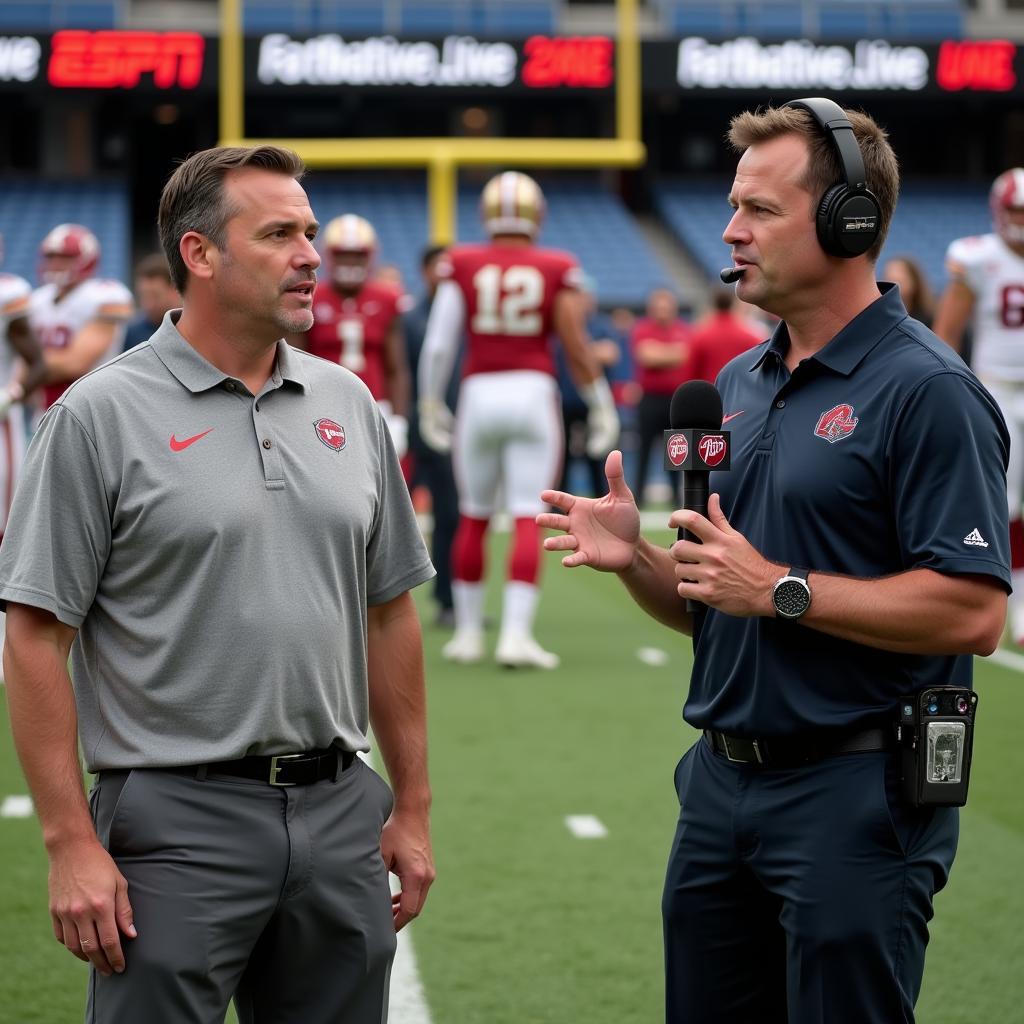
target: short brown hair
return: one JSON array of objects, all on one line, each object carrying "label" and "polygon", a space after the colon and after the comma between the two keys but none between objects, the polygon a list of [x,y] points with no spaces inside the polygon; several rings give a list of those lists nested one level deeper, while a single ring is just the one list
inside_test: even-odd
[{"label": "short brown hair", "polygon": [[150,280],[158,279],[169,285],[173,285],[170,269],[164,253],[154,252],[140,259],[133,270],[135,279]]},{"label": "short brown hair", "polygon": [[177,167],[164,187],[159,204],[158,223],[159,234],[174,285],[184,295],[188,272],[179,250],[180,239],[188,232],[194,231],[204,235],[218,246],[223,246],[226,223],[238,212],[224,202],[223,182],[229,172],[244,168],[256,168],[287,174],[299,181],[305,172],[305,165],[297,154],[285,148],[265,145],[256,147],[215,147],[195,153]]},{"label": "short brown hair", "polygon": [[[769,107],[763,110],[743,112],[732,119],[727,137],[734,150],[741,153],[754,144],[768,141],[787,134],[799,134],[807,140],[809,155],[806,174],[801,184],[812,196],[811,215],[814,219],[821,198],[829,188],[843,180],[842,166],[833,143],[810,113],[804,109],[788,107]],[[845,109],[845,114],[850,121],[864,161],[867,186],[877,200],[880,212],[878,237],[867,253],[869,260],[875,263],[883,246],[896,205],[899,189],[899,171],[897,159],[888,140],[887,133],[866,113]]]}]

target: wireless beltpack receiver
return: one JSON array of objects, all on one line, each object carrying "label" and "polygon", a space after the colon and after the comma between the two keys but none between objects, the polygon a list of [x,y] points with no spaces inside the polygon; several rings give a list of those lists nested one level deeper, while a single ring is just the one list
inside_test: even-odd
[{"label": "wireless beltpack receiver", "polygon": [[972,690],[954,685],[925,688],[916,695],[901,698],[898,733],[901,747],[902,795],[911,806],[964,806],[967,800],[978,697]]}]

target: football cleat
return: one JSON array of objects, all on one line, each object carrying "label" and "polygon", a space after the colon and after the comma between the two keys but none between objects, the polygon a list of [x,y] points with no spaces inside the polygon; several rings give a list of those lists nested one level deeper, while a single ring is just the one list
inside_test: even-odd
[{"label": "football cleat", "polygon": [[378,240],[374,228],[365,218],[352,214],[345,214],[331,220],[326,226],[323,245],[329,275],[334,284],[343,289],[359,289],[369,278],[372,264],[378,248]]},{"label": "football cleat", "polygon": [[538,184],[529,176],[520,172],[508,171],[494,177],[484,186],[480,203],[480,215],[487,233],[491,236],[506,234],[515,235],[524,235],[532,239],[537,236],[545,214],[546,206],[543,194]]},{"label": "football cleat", "polygon": [[1024,168],[1012,168],[999,175],[992,184],[989,195],[989,202],[992,219],[996,230],[1008,244],[1019,246],[1024,245],[1024,224],[1013,223],[1008,215],[1010,211],[1024,212]]},{"label": "football cleat", "polygon": [[499,637],[494,659],[502,666],[511,668],[534,667],[549,670],[557,668],[560,663],[558,655],[543,649],[532,636],[519,634],[504,634]]},{"label": "football cleat", "polygon": [[447,660],[465,664],[479,662],[484,656],[484,637],[481,631],[464,629],[457,630],[452,638],[442,647],[442,656]]},{"label": "football cleat", "polygon": [[67,288],[92,276],[96,271],[100,257],[100,247],[97,237],[87,228],[79,224],[68,223],[55,226],[44,238],[40,246],[41,269],[40,276],[44,282],[55,284],[60,288]]}]

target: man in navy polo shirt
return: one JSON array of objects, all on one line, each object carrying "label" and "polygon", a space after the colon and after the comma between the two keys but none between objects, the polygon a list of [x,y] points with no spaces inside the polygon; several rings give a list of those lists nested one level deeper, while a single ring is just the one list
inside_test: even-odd
[{"label": "man in navy polo shirt", "polygon": [[[616,451],[606,461],[610,495],[597,501],[546,491],[542,500],[565,510],[538,520],[564,534],[546,539],[545,548],[564,552],[563,564],[616,572],[647,614],[694,638],[695,665],[683,717],[705,733],[676,768],[680,813],[663,896],[668,1021],[690,1024],[888,1024],[911,1021],[920,986],[933,896],[946,882],[958,839],[956,808],[912,808],[899,797],[894,730],[899,696],[939,684],[971,684],[972,655],[992,652],[1002,631],[1009,585],[1007,522],[1003,491],[1009,439],[998,408],[976,378],[926,327],[908,317],[895,287],[875,282],[874,266],[896,203],[899,171],[884,133],[869,117],[813,100],[734,118],[729,139],[741,155],[729,201],[735,212],[724,233],[739,275],[738,296],[783,319],[770,341],[728,363],[717,380],[733,441],[732,472],[712,474],[708,517],[680,509],[669,520],[699,537],[661,550],[640,537],[638,512]],[[790,576],[788,604],[775,597],[776,584]],[[704,603],[689,615],[683,597]],[[867,227],[871,238],[846,237]]]}]

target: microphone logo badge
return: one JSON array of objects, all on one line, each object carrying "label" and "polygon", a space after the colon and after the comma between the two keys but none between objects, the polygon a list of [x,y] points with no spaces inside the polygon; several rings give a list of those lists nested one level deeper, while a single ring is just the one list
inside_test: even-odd
[{"label": "microphone logo badge", "polygon": [[727,453],[727,442],[721,434],[709,434],[702,437],[698,445],[698,452],[703,462],[709,467],[715,467],[721,463]]},{"label": "microphone logo badge", "polygon": [[673,466],[677,467],[681,466],[687,457],[689,449],[688,443],[685,434],[679,433],[673,435],[668,439],[667,446],[667,451],[668,457]]},{"label": "microphone logo badge", "polygon": [[821,414],[814,431],[815,436],[819,437],[833,444],[849,436],[855,429],[859,421],[853,414],[854,410],[852,406],[847,404],[840,404]]}]

